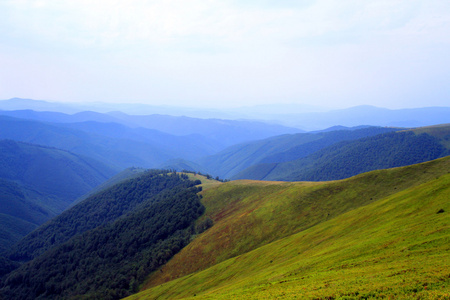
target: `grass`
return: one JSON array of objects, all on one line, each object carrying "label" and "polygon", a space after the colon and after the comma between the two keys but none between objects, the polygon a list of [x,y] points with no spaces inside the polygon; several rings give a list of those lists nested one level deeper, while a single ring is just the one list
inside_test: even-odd
[{"label": "grass", "polygon": [[245,181],[226,183],[204,192],[204,202],[207,208],[206,213],[215,221],[215,225],[197,238],[160,270],[151,276],[147,284],[148,289],[129,299],[173,299],[193,297],[203,299],[273,299],[282,298],[315,299],[368,299],[373,298],[412,299],[450,299],[450,217],[450,157],[414,166],[372,172],[341,181],[322,183],[269,183]]}]

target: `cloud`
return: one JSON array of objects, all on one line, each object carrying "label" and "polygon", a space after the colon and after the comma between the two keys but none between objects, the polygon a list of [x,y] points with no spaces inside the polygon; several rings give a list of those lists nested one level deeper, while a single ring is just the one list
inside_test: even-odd
[{"label": "cloud", "polygon": [[[104,98],[117,100],[129,98],[187,99],[206,102],[213,98],[236,99],[236,103],[266,100],[304,101],[312,99],[363,99],[368,93],[372,99],[389,94],[410,95],[420,87],[423,91],[433,75],[447,77],[450,64],[447,53],[450,47],[450,2],[438,0],[376,0],[372,1],[346,0],[339,1],[331,0],[280,1],[268,0],[128,0],[5,0],[0,2],[0,61],[11,61],[7,65],[14,78],[22,77],[22,81],[9,79],[7,86],[16,86],[15,93],[21,89],[29,74],[41,71],[47,74],[39,92],[39,78],[33,78],[32,93],[40,93],[39,99],[64,97],[64,90],[74,98]],[[48,84],[53,81],[64,88],[53,88]],[[443,95],[449,94],[448,89],[439,84]],[[57,96],[44,97],[56,90]]]},{"label": "cloud", "polygon": [[416,17],[423,1],[386,1],[382,0],[366,2],[345,0],[337,2],[329,0],[311,1],[239,1],[171,0],[157,1],[135,0],[99,0],[95,1],[81,0],[60,1],[56,0],[35,0],[33,1],[6,1],[0,5],[3,12],[3,34],[24,43],[29,42],[30,46],[42,45],[51,48],[52,46],[67,48],[74,47],[78,49],[127,48],[138,47],[142,45],[190,51],[193,49],[218,48],[240,49],[244,47],[279,46],[304,42],[304,44],[331,44],[341,41],[355,40],[385,31],[395,30],[403,27]]}]

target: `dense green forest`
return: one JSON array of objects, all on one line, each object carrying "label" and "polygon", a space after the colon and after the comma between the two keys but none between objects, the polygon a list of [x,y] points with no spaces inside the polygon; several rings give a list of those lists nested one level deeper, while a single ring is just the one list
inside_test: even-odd
[{"label": "dense green forest", "polygon": [[52,247],[58,245],[67,241],[74,236],[103,225],[113,222],[118,218],[137,209],[140,209],[142,205],[147,205],[159,199],[154,197],[163,191],[172,189],[178,186],[191,187],[194,183],[184,179],[176,175],[169,175],[168,171],[150,170],[144,173],[140,176],[115,185],[108,189],[91,196],[40,227],[28,235],[12,248],[10,252],[10,258],[17,261],[27,261],[36,257]]},{"label": "dense green forest", "polygon": [[[137,291],[138,285],[148,273],[162,265],[189,242],[195,232],[194,221],[205,211],[198,195],[199,189],[194,185],[200,183],[187,180],[187,176],[164,172],[150,171],[144,175],[117,185],[82,202],[28,237],[28,242],[21,243],[17,253],[10,257],[17,259],[26,259],[35,258],[3,278],[2,294],[5,298],[26,299],[59,299],[63,294],[65,298],[92,299],[118,299]],[[28,248],[26,243],[32,243]],[[50,249],[45,252],[41,249]]]},{"label": "dense green forest", "polygon": [[290,161],[304,157],[322,149],[342,141],[350,141],[373,136],[398,130],[398,128],[374,127],[367,127],[358,129],[338,130],[327,132],[323,132],[313,133],[320,137],[319,139],[293,147],[286,151],[278,153],[268,156],[261,161],[261,163],[280,163]]},{"label": "dense green forest", "polygon": [[[139,176],[144,172],[148,170],[143,168],[130,167],[118,173],[103,183],[94,188],[90,191],[82,196],[72,203],[72,207],[73,206],[95,194],[108,189],[117,184],[129,179],[135,178]],[[161,169],[166,169],[165,167]],[[171,168],[166,168],[169,169]]]},{"label": "dense green forest", "polygon": [[0,278],[14,270],[18,268],[20,265],[19,263],[12,261],[4,257],[1,257],[0,255]]},{"label": "dense green forest", "polygon": [[448,155],[450,151],[443,145],[441,140],[426,133],[416,134],[411,131],[401,131],[382,134],[353,141],[345,141],[332,145],[303,158],[283,163],[262,164],[251,167],[236,175],[233,179],[279,180],[286,181],[318,181],[342,179],[373,170],[404,166],[427,161]]}]

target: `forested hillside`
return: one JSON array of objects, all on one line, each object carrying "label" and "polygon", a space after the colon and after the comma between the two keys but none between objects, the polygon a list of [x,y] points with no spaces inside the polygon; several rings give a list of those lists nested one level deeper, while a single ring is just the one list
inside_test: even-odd
[{"label": "forested hillside", "polygon": [[38,226],[48,220],[52,215],[42,207],[27,198],[24,193],[25,189],[14,182],[0,179],[0,246],[0,255],[15,243]]},{"label": "forested hillside", "polygon": [[135,178],[140,176],[149,169],[130,167],[118,173],[106,181],[92,189],[87,193],[73,202],[71,206],[73,206],[95,194],[108,189],[119,183],[126,180]]},{"label": "forested hillside", "polygon": [[34,228],[60,213],[79,197],[105,181],[116,173],[113,169],[97,161],[62,150],[8,140],[0,140],[0,224],[0,252],[5,250]]},{"label": "forested hillside", "polygon": [[222,178],[230,178],[247,168],[262,163],[280,163],[304,157],[326,147],[341,141],[352,140],[375,135],[394,131],[399,129],[392,128],[370,127],[365,128],[349,128],[346,130],[338,130],[310,133],[303,133],[278,136],[258,141],[240,144],[228,148],[214,155],[203,158],[197,162],[208,172]]},{"label": "forested hillside", "polygon": [[427,161],[442,157],[450,154],[448,143],[450,136],[450,126],[441,126],[440,130],[447,133],[440,137],[434,136],[426,132],[422,132],[418,134],[413,131],[405,131],[393,132],[360,139],[353,141],[346,141],[335,144],[320,150],[306,157],[282,163],[269,163],[252,166],[234,176],[233,179],[279,180],[290,181],[318,181],[342,179],[373,170],[403,166]]},{"label": "forested hillside", "polygon": [[165,176],[161,176],[161,171],[148,171],[137,177],[115,185],[109,188],[91,196],[53,219],[49,222],[43,225],[20,241],[10,252],[11,258],[17,261],[27,261],[33,259],[52,247],[58,245],[67,241],[74,236],[103,225],[113,222],[120,217],[137,209],[142,205],[157,201],[153,197],[166,190],[170,190],[178,186],[183,186],[190,187],[194,183],[182,179],[178,176],[169,176],[166,171]]},{"label": "forested hillside", "polygon": [[192,235],[196,233],[192,223],[203,213],[204,209],[197,194],[200,190],[194,185],[200,182],[189,181],[187,176],[163,171],[149,171],[138,177],[118,184],[83,201],[27,236],[11,253],[10,258],[21,261],[33,259],[3,278],[1,293],[5,298],[26,299],[43,298],[47,299],[72,298],[79,296],[86,299],[118,299],[136,291],[139,285],[147,274],[163,264],[190,241]]}]

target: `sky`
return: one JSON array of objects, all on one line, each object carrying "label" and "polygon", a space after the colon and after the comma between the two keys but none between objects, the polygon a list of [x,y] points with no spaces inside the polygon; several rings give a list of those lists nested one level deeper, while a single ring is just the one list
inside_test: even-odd
[{"label": "sky", "polygon": [[95,0],[0,0],[0,100],[16,97],[65,102],[144,103],[154,105],[221,108],[286,103],[341,108],[362,105],[372,105],[389,108],[403,108],[433,106],[450,106],[450,0],[297,0]]}]

